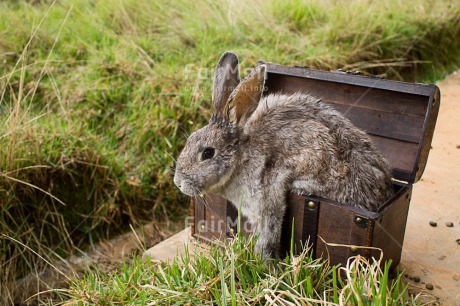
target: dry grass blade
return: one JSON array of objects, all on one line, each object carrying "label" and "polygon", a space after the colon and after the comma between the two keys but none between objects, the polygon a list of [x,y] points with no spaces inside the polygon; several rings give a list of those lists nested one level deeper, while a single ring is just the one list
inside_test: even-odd
[{"label": "dry grass blade", "polygon": [[23,184],[30,187],[34,189],[36,189],[43,193],[47,195],[61,204],[65,206],[67,205],[61,200],[56,197],[55,196],[39,187],[25,181],[17,179],[13,177],[7,175],[3,173],[0,173],[0,176],[3,177],[8,180],[22,184]]},{"label": "dry grass blade", "polygon": [[1,235],[5,238],[14,242],[29,250],[54,269],[68,280],[70,281],[71,280],[65,273],[60,270],[54,265],[45,258],[32,249],[28,246],[20,241],[14,238],[8,236],[2,233]]}]

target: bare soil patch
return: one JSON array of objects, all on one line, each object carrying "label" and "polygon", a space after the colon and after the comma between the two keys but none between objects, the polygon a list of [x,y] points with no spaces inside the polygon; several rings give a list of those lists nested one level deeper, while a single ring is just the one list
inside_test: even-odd
[{"label": "bare soil patch", "polygon": [[408,218],[402,258],[400,268],[405,270],[406,280],[410,282],[411,289],[415,291],[421,291],[438,299],[441,305],[460,305],[460,69],[458,72],[438,84],[441,91],[441,105],[428,162],[421,181],[415,184]]}]

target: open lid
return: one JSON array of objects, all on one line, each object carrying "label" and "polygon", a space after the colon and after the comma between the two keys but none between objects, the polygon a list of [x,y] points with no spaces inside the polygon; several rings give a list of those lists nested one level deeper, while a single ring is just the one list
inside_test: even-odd
[{"label": "open lid", "polygon": [[354,75],[342,72],[331,72],[299,67],[288,67],[260,61],[267,66],[266,93],[282,92],[288,94],[302,92],[310,94],[333,106],[336,110],[342,113],[358,127],[367,132],[378,149],[391,165],[393,170],[393,177],[398,180],[413,183],[418,181],[422,175],[426,164],[430,148],[440,103],[440,94],[438,86],[402,82],[383,79],[379,78]]}]

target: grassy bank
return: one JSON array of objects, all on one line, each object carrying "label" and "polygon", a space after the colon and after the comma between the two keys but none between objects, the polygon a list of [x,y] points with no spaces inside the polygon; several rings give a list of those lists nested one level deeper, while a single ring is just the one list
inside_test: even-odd
[{"label": "grassy bank", "polygon": [[0,7],[0,231],[3,235],[0,239],[0,296],[7,301],[11,300],[15,280],[45,264],[32,252],[11,239],[16,239],[48,259],[69,255],[78,247],[84,247],[99,239],[122,231],[128,223],[139,224],[148,219],[180,218],[184,214],[186,201],[173,186],[170,167],[187,134],[205,122],[210,113],[210,92],[212,69],[221,53],[230,49],[240,56],[242,67],[252,67],[259,59],[289,65],[298,65],[324,69],[342,68],[404,80],[433,82],[460,65],[460,6],[457,1],[413,1],[409,3],[394,1],[255,1],[146,1],[73,0],[54,4],[50,1],[2,1]]}]

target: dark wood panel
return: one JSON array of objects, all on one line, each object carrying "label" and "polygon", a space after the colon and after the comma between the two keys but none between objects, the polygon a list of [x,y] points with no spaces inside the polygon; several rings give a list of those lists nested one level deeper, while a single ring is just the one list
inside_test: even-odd
[{"label": "dark wood panel", "polygon": [[417,157],[418,149],[418,144],[383,137],[375,135],[369,135],[378,150],[389,162],[393,170],[393,177],[399,180],[410,182],[414,180],[415,172],[414,173]]},{"label": "dark wood panel", "polygon": [[[208,240],[220,239],[223,234],[225,236],[226,231],[227,207],[227,200],[217,195],[207,195],[205,199],[206,199],[206,204],[200,197],[195,197],[195,209],[196,213],[195,230],[195,236],[202,237]],[[198,219],[199,214],[202,218]]]},{"label": "dark wood panel", "polygon": [[326,80],[329,82],[350,84],[356,86],[368,87],[378,89],[389,90],[403,93],[430,96],[433,94],[435,85],[428,85],[417,83],[409,83],[366,76],[361,76],[337,73],[327,71],[312,69],[305,67],[291,67],[279,65],[262,61],[259,61],[260,64],[267,64],[267,71],[269,75],[273,73],[278,74],[282,74],[288,76],[294,76],[316,80]]},{"label": "dark wood panel", "polygon": [[191,235],[193,236],[195,235],[196,219],[195,203],[195,199],[196,198],[192,197],[190,199],[190,209],[189,207],[190,215],[190,219],[189,219],[191,230]]},{"label": "dark wood panel", "polygon": [[366,246],[367,236],[367,228],[362,228],[357,226],[354,221],[357,214],[346,206],[336,205],[327,201],[321,201],[318,224],[319,224],[318,233],[317,248],[316,252],[317,256],[330,256],[331,264],[336,264],[340,263],[345,266],[349,257],[359,254],[364,255],[365,251],[361,249],[354,253],[348,247],[336,246],[327,246],[323,241],[336,244],[351,245]]},{"label": "dark wood panel", "polygon": [[215,219],[220,220],[226,220],[227,212],[227,205],[226,207],[227,200],[219,196],[211,195],[210,196],[206,196],[206,219],[209,220]]},{"label": "dark wood panel", "polygon": [[200,226],[201,226],[200,222],[205,219],[205,209],[204,205],[202,201],[199,197],[193,197],[191,201],[194,201],[194,208],[195,214],[193,219],[194,224],[193,229],[195,230],[191,233],[195,236],[196,234],[198,237],[200,230]]},{"label": "dark wood panel", "polygon": [[294,194],[290,194],[287,199],[288,207],[287,207],[284,219],[281,239],[280,252],[280,256],[284,256],[290,252],[290,248],[292,229],[294,223],[294,250],[296,254],[299,254],[302,250],[304,246],[304,242],[302,238],[303,230],[305,201],[305,197],[301,195]]},{"label": "dark wood panel", "polygon": [[401,140],[417,143],[418,145],[423,130],[424,118],[405,116],[388,112],[361,108],[350,106],[330,103],[332,106],[350,120],[356,126],[370,134]]},{"label": "dark wood panel", "polygon": [[414,179],[414,183],[418,181],[421,177],[424,171],[427,161],[429,153],[431,148],[431,144],[433,136],[439,110],[440,104],[440,92],[437,86],[434,95],[430,99],[429,107],[427,114],[425,123],[424,132],[423,146],[420,147],[419,155],[418,159],[417,172]]},{"label": "dark wood panel", "polygon": [[302,92],[310,94],[321,99],[325,102],[332,102],[344,105],[351,105],[363,108],[378,110],[409,116],[424,118],[429,97],[421,95],[410,94],[368,87],[357,86],[352,84],[334,83],[327,80],[318,80],[288,76],[284,75],[278,75],[273,73],[268,75],[266,84],[268,89],[267,93],[280,92],[291,94],[297,92]]},{"label": "dark wood panel", "polygon": [[[391,259],[393,268],[400,262],[401,257],[406,225],[412,188],[412,185],[408,185],[401,190],[399,198],[395,199],[383,212],[381,217],[375,223],[373,234],[372,245],[374,247],[380,248],[383,252],[383,257],[384,261]],[[372,256],[376,258],[380,258],[380,252],[376,250],[372,250]]]}]

